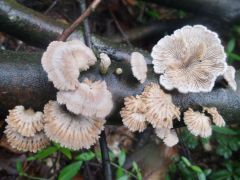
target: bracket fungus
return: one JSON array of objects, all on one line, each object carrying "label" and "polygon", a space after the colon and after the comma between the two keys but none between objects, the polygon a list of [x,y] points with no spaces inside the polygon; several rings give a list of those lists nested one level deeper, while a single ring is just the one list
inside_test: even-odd
[{"label": "bracket fungus", "polygon": [[133,52],[131,55],[131,61],[130,59],[131,64],[131,68],[134,76],[136,79],[140,81],[140,83],[144,83],[145,79],[146,81],[147,73],[147,65],[143,55],[141,53],[137,52]]},{"label": "bracket fungus", "polygon": [[204,106],[203,111],[206,112],[211,115],[212,119],[212,120],[217,126],[221,127],[225,126],[225,122],[223,118],[219,113],[220,112],[218,112],[216,107],[205,107]]},{"label": "bracket fungus", "polygon": [[237,90],[237,84],[235,80],[235,73],[236,71],[234,67],[232,66],[227,66],[226,72],[223,74],[224,79],[225,79],[230,87],[235,91]]},{"label": "bracket fungus", "polygon": [[28,137],[26,137],[15,131],[14,130],[11,126],[7,125],[5,130],[4,133],[6,134],[7,140],[13,148],[18,149],[16,150],[27,152],[27,151],[32,152],[36,152],[48,146],[50,143],[49,139],[48,139],[43,131],[37,132],[34,136]]},{"label": "bracket fungus", "polygon": [[79,115],[80,114],[84,116],[93,116],[101,118],[105,118],[111,111],[113,106],[112,96],[111,92],[107,89],[107,86],[105,81],[97,81],[93,82],[85,78],[84,82],[78,84],[78,86],[76,90],[72,91],[59,91],[57,94],[57,101],[61,104],[65,104],[68,110],[75,114]]},{"label": "bracket fungus", "polygon": [[97,141],[102,130],[104,129],[105,119],[98,118],[92,117],[86,117],[82,115],[75,115],[69,112],[65,109],[59,104],[55,101],[49,101],[49,103],[45,105],[44,110],[44,119],[45,125],[44,129],[47,136],[52,140],[59,143],[63,146],[74,150],[78,150],[84,148],[88,149],[92,145]]},{"label": "bracket fungus", "polygon": [[145,112],[146,114],[146,108],[142,99],[141,96],[137,96],[135,97],[132,96],[124,98],[124,104],[125,106],[121,109],[120,114],[122,118],[123,124],[127,127],[128,127],[130,131],[137,131],[142,132],[147,126],[146,117]]},{"label": "bracket fungus", "polygon": [[211,124],[210,119],[210,118],[203,113],[202,113],[195,111],[194,111],[190,108],[185,112],[184,113],[184,121],[187,126],[188,129],[193,135],[198,136],[198,135],[204,138],[211,136],[212,132]]},{"label": "bracket fungus", "polygon": [[100,71],[102,74],[106,74],[110,65],[111,65],[111,60],[107,54],[103,53],[101,53],[100,56],[100,61],[101,59],[100,66]]},{"label": "bracket fungus", "polygon": [[226,69],[226,55],[223,47],[219,38],[217,34],[209,30],[205,27],[201,25],[196,25],[194,26],[185,26],[182,28],[177,30],[170,36],[166,36],[158,41],[158,43],[153,47],[151,55],[153,59],[154,69],[155,73],[160,74],[160,84],[164,86],[167,90],[171,90],[175,88],[181,93],[194,92],[207,92],[211,91],[214,85],[216,79],[219,75],[223,75]]},{"label": "bracket fungus", "polygon": [[9,109],[9,114],[6,119],[6,121],[11,128],[15,131],[19,133],[23,136],[27,137],[31,137],[35,135],[38,132],[42,130],[44,126],[43,123],[43,113],[41,112],[35,112],[31,109],[24,110],[26,109],[22,106],[16,106],[14,109],[10,110]]},{"label": "bracket fungus", "polygon": [[155,132],[157,136],[161,139],[163,139],[164,144],[170,147],[171,147],[177,144],[179,141],[178,137],[175,131],[176,130],[172,130],[167,128],[158,128],[154,130],[156,131]]},{"label": "bracket fungus", "polygon": [[55,87],[60,90],[75,90],[78,84],[78,79],[80,72],[89,69],[90,66],[94,65],[97,60],[92,50],[85,45],[85,44],[78,40],[73,40],[66,42],[58,41],[54,41],[50,43],[47,49],[44,53],[41,60],[43,69],[47,72],[49,80],[52,81]]},{"label": "bracket fungus", "polygon": [[151,123],[152,124],[154,128],[169,128],[169,129],[173,127],[173,121],[176,117],[179,121],[180,119],[180,113],[179,108],[174,105],[170,94],[166,94],[160,87],[159,85],[155,83],[151,83],[145,87],[144,91],[142,94],[146,107],[147,108],[146,113],[147,121]]}]

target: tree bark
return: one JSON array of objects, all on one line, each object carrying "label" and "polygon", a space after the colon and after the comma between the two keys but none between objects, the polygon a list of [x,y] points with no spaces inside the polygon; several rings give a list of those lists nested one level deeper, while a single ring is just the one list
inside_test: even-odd
[{"label": "tree bark", "polygon": [[[0,51],[0,105],[2,118],[6,116],[8,110],[17,105],[24,105],[26,108],[31,107],[35,110],[42,110],[45,103],[56,98],[56,90],[50,82],[48,82],[47,75],[43,70],[40,62],[41,54],[37,53],[24,53],[8,51]],[[92,80],[105,80],[109,89],[113,96],[114,106],[113,110],[107,119],[109,124],[121,124],[121,119],[119,113],[120,108],[123,106],[123,99],[127,96],[139,94],[143,91],[145,85],[151,82],[158,82],[158,75],[154,74],[151,65],[148,65],[148,74],[147,81],[142,85],[132,75],[130,64],[125,61],[113,61],[110,67],[109,72],[105,75],[101,75],[99,72],[98,64],[93,67],[88,71],[81,73],[79,81],[81,81],[86,77]],[[240,115],[240,91],[239,89],[235,92],[230,89],[225,89],[217,86],[212,92],[206,93],[194,93],[182,94],[175,91],[170,92],[172,95],[174,103],[180,107],[182,111],[187,109],[189,107],[197,108],[200,106],[213,106],[217,107],[228,123],[237,122]],[[115,68],[120,67],[124,70],[122,75],[115,75]],[[237,83],[240,87],[240,71],[237,74]],[[180,126],[183,124],[176,123],[175,128]]]}]

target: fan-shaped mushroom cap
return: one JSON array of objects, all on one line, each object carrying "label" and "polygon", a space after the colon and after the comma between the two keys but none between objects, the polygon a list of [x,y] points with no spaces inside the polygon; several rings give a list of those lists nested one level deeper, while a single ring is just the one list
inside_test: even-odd
[{"label": "fan-shaped mushroom cap", "polygon": [[25,137],[20,134],[12,129],[8,124],[4,133],[6,134],[7,140],[13,148],[18,149],[16,150],[27,152],[25,151],[36,152],[44,148],[50,144],[50,142],[43,131],[39,132],[37,132],[34,136],[30,137]]},{"label": "fan-shaped mushroom cap", "polygon": [[232,66],[227,66],[226,72],[223,74],[224,79],[225,79],[230,87],[235,91],[237,90],[237,84],[235,80],[235,73],[236,71],[234,67]]},{"label": "fan-shaped mushroom cap", "polygon": [[159,128],[155,129],[155,132],[158,137],[162,139],[163,139],[163,141],[165,144],[166,145],[170,147],[174,146],[175,145],[179,142],[179,140],[175,131],[173,130],[171,130],[167,128]]},{"label": "fan-shaped mushroom cap", "polygon": [[74,150],[78,150],[82,148],[87,148],[87,149],[97,141],[101,132],[104,128],[105,120],[96,118],[85,117],[81,115],[74,115],[70,113],[63,109],[63,107],[59,105],[56,101],[51,101],[45,105],[44,110],[45,129],[44,129],[46,134],[50,139],[59,143],[63,146]]},{"label": "fan-shaped mushroom cap", "polygon": [[212,130],[210,122],[210,118],[206,116],[202,113],[193,111],[190,107],[185,113],[184,111],[184,121],[187,126],[188,129],[193,135],[198,136],[198,135],[205,138],[211,136],[212,132]]},{"label": "fan-shaped mushroom cap", "polygon": [[223,46],[222,46],[217,34],[209,30],[205,27],[201,25],[197,25],[193,26],[185,26],[180,29],[175,31],[173,35],[169,36],[166,36],[158,41],[158,42],[153,48],[151,55],[153,59],[154,71],[159,74],[163,74],[160,77],[160,84],[164,86],[166,89],[171,90],[175,88],[180,92],[184,93],[191,92],[208,92],[212,90],[215,81],[217,76],[221,75],[225,72],[226,66],[226,57]]},{"label": "fan-shaped mushroom cap", "polygon": [[146,111],[146,109],[143,101],[140,95],[135,97],[131,96],[129,97],[124,98],[124,105],[125,105],[120,112],[122,119],[124,125],[129,128],[130,131],[137,131],[142,132],[146,127],[147,126],[145,113]]},{"label": "fan-shaped mushroom cap", "polygon": [[107,54],[103,53],[101,53],[100,56],[101,61],[100,64],[100,69],[101,73],[106,74],[110,65],[111,65],[111,60]]},{"label": "fan-shaped mushroom cap", "polygon": [[147,65],[143,55],[141,53],[137,52],[133,52],[131,55],[131,67],[134,77],[142,83],[146,80],[147,74]]},{"label": "fan-shaped mushroom cap", "polygon": [[204,107],[203,110],[204,111],[210,114],[212,117],[213,122],[218,126],[221,127],[225,126],[225,122],[221,115],[219,114],[216,107]]},{"label": "fan-shaped mushroom cap", "polygon": [[92,50],[85,45],[85,44],[78,40],[71,41],[65,42],[58,41],[54,41],[50,43],[47,49],[44,53],[42,57],[42,65],[45,71],[47,72],[49,80],[52,81],[55,87],[60,90],[73,90],[77,87],[78,83],[78,79],[80,71],[87,70],[90,66],[95,64],[96,58]]},{"label": "fan-shaped mushroom cap", "polygon": [[11,128],[23,136],[30,137],[35,135],[35,134],[43,129],[43,113],[41,112],[37,112],[35,113],[32,109],[24,110],[26,109],[22,106],[16,106],[14,109],[10,110],[9,109],[9,114],[6,119],[6,121]]},{"label": "fan-shaped mushroom cap", "polygon": [[163,140],[164,144],[170,147],[171,147],[177,144],[179,141],[178,137],[175,131],[174,130],[170,130],[170,131]]},{"label": "fan-shaped mushroom cap", "polygon": [[111,111],[113,106],[112,97],[112,95],[110,91],[108,91],[107,86],[105,81],[97,81],[93,82],[87,79],[85,79],[83,83],[79,83],[78,88],[74,91],[59,91],[57,94],[57,101],[61,104],[66,104],[67,109],[77,115],[81,114],[84,116],[93,116],[101,118],[105,118]]},{"label": "fan-shaped mushroom cap", "polygon": [[161,89],[159,85],[155,83],[151,83],[145,87],[143,94],[143,98],[147,109],[146,113],[147,121],[151,123],[152,124],[154,128],[169,128],[169,129],[173,127],[173,119],[178,118],[176,119],[180,119],[180,113],[179,108],[174,105],[172,101],[171,95],[167,94]]}]

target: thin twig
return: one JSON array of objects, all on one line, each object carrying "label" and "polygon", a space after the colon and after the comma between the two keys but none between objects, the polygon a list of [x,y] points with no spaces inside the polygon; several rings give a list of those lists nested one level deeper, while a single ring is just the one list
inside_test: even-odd
[{"label": "thin twig", "polygon": [[[89,23],[89,19],[88,21],[89,18],[85,18],[84,22],[83,20],[84,29],[83,32],[84,30],[83,36],[84,34],[84,40],[86,44],[89,48],[92,48],[91,35],[90,27]],[[79,4],[80,4],[80,8],[82,13],[85,11],[86,7],[86,0],[78,0]]]},{"label": "thin twig", "polygon": [[59,1],[60,0],[55,0],[43,14],[46,15],[56,6]]},{"label": "thin twig", "polygon": [[105,180],[112,180],[112,175],[110,158],[109,157],[107,144],[106,139],[105,131],[101,131],[103,132],[101,133],[99,141],[100,145],[101,152],[102,158],[102,163],[104,170],[104,174]]},{"label": "thin twig", "polygon": [[122,28],[117,19],[115,15],[109,7],[109,11],[114,21],[114,22],[116,25],[118,29],[122,35],[127,44],[131,47],[133,47],[128,38],[128,37]]},{"label": "thin twig", "polygon": [[94,11],[101,1],[102,0],[94,0],[86,10],[87,11],[85,11],[66,29],[63,32],[57,39],[60,41],[66,41],[66,40],[74,31],[85,18],[86,18]]}]

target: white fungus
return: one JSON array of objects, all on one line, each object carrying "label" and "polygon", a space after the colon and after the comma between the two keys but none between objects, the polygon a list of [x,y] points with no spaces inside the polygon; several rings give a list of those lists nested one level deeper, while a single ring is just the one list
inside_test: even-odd
[{"label": "white fungus", "polygon": [[235,75],[236,71],[234,67],[232,66],[227,66],[226,72],[223,74],[224,79],[225,79],[230,87],[235,91],[237,90],[237,84],[235,80]]},{"label": "white fungus", "polygon": [[131,55],[131,67],[134,77],[142,83],[146,80],[147,74],[147,65],[143,55],[141,53],[137,52],[133,52]]}]

